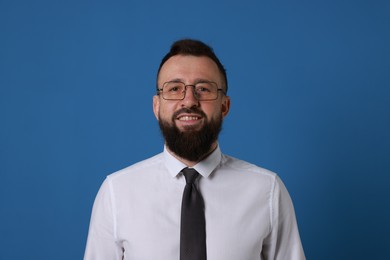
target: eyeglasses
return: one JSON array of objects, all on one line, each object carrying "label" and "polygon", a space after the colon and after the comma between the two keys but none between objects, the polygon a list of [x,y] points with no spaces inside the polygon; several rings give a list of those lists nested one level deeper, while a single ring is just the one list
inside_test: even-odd
[{"label": "eyeglasses", "polygon": [[168,100],[182,100],[185,98],[187,87],[189,86],[193,87],[193,92],[198,101],[205,101],[216,100],[218,97],[218,92],[221,91],[225,94],[225,91],[217,86],[215,82],[206,81],[197,83],[193,85],[186,85],[185,83],[178,81],[170,81],[164,83],[162,87],[157,89],[158,92],[162,94],[163,99]]}]

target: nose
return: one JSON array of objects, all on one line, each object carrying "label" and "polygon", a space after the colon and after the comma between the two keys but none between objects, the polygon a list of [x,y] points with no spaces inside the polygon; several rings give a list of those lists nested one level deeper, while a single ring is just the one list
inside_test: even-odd
[{"label": "nose", "polygon": [[196,95],[195,90],[195,86],[191,85],[187,85],[185,91],[185,96],[183,100],[182,101],[182,106],[190,108],[190,107],[199,106],[199,101]]}]

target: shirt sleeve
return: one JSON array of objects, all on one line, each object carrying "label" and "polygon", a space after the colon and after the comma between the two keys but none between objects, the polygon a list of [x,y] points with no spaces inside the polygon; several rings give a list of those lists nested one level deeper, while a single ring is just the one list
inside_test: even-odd
[{"label": "shirt sleeve", "polygon": [[294,208],[289,194],[281,179],[276,176],[274,184],[273,191],[271,191],[271,199],[270,203],[271,209],[271,231],[264,241],[262,253],[262,259],[269,260],[304,260],[306,259],[303,251],[296,220]]},{"label": "shirt sleeve", "polygon": [[84,256],[84,260],[121,260],[123,252],[122,248],[119,242],[116,238],[115,202],[112,190],[110,179],[108,177],[103,183],[99,190],[94,202],[88,235],[86,248]]}]

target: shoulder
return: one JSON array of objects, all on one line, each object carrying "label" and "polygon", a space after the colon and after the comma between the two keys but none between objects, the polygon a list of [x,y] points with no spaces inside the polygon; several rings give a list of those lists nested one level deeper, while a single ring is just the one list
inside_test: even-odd
[{"label": "shoulder", "polygon": [[257,190],[259,189],[265,191],[272,192],[277,184],[279,179],[276,173],[272,171],[259,166],[252,163],[223,154],[220,166],[216,169],[215,178],[219,180],[219,181],[233,183],[240,186],[245,187],[245,189],[253,189]]},{"label": "shoulder", "polygon": [[239,159],[233,157],[228,155],[223,154],[222,156],[221,165],[227,169],[229,169],[243,174],[250,175],[260,176],[268,178],[274,179],[278,176],[277,175],[276,173],[270,170],[266,169],[262,167],[246,161]]},{"label": "shoulder", "polygon": [[134,177],[138,175],[144,175],[148,173],[153,172],[154,169],[159,168],[163,160],[163,154],[161,153],[154,156],[136,163],[120,170],[113,173],[107,176],[107,178],[111,181],[121,181],[128,178]]},{"label": "shoulder", "polygon": [[245,189],[249,189],[260,190],[264,191],[271,195],[268,197],[272,200],[281,198],[285,198],[283,200],[289,201],[290,199],[288,192],[283,182],[280,178],[276,173],[272,171],[243,160],[238,159],[227,155],[223,155],[221,163],[221,169],[224,173],[219,175],[230,175],[236,184],[244,184]]}]

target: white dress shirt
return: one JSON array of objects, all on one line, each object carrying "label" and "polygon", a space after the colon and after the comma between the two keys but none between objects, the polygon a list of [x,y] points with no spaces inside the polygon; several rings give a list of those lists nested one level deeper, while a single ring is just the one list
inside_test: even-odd
[{"label": "white dress shirt", "polygon": [[[237,159],[222,154],[219,147],[204,160],[193,167],[200,173],[197,184],[204,199],[205,207],[207,260],[267,260],[271,259],[286,260],[301,260],[305,259],[298,231],[293,205],[287,190],[276,174],[267,170]],[[186,178],[179,172],[186,166],[170,154],[165,147],[163,153],[133,165],[108,176],[101,186],[94,203],[84,260],[179,260],[181,203]]]}]

